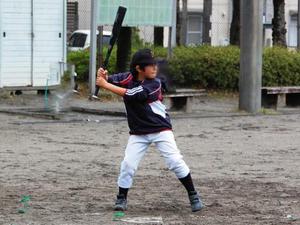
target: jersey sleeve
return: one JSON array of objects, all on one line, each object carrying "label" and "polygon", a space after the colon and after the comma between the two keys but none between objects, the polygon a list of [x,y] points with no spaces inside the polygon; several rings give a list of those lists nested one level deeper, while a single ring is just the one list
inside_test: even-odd
[{"label": "jersey sleeve", "polygon": [[132,74],[127,72],[128,73],[122,73],[114,74],[109,76],[107,81],[112,84],[116,85],[120,87],[124,87],[126,88],[128,84],[132,79],[133,78]]},{"label": "jersey sleeve", "polygon": [[124,96],[124,100],[127,101],[137,101],[141,102],[150,101],[152,102],[158,100],[159,96],[161,92],[161,84],[159,80],[157,79],[153,79],[155,80],[147,81],[146,81],[142,84],[136,87],[131,89],[127,89],[125,94]]}]

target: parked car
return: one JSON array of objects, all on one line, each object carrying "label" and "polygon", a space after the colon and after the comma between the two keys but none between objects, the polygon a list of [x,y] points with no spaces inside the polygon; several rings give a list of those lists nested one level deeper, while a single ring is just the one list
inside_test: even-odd
[{"label": "parked car", "polygon": [[[70,51],[74,51],[83,50],[89,48],[90,44],[90,30],[77,30],[73,32],[69,40],[68,45],[68,50]],[[102,40],[104,45],[108,45],[109,43],[110,38],[111,34],[111,31],[103,31],[103,36]],[[97,36],[99,36],[99,32],[97,29]]]}]

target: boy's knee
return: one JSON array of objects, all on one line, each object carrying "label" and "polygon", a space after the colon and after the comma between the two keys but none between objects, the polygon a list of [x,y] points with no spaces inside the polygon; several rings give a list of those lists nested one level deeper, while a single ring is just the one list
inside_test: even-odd
[{"label": "boy's knee", "polygon": [[175,157],[177,158],[173,158],[168,164],[169,170],[173,171],[179,179],[180,178],[184,177],[189,173],[189,169],[188,167],[182,158],[183,157]]},{"label": "boy's knee", "polygon": [[126,160],[125,159],[122,163],[121,168],[121,173],[126,174],[131,177],[133,177],[136,170],[135,165],[132,163]]},{"label": "boy's knee", "polygon": [[130,188],[132,185],[133,179],[136,169],[133,164],[125,160],[124,160],[121,165],[121,169],[120,174],[118,180],[118,185],[121,187],[126,188]]}]

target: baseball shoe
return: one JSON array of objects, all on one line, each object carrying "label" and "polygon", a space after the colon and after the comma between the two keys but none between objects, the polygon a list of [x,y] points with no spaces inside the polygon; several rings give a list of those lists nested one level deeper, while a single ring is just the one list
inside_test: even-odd
[{"label": "baseball shoe", "polygon": [[204,206],[200,198],[200,197],[196,191],[194,192],[193,192],[189,194],[189,198],[191,206],[192,212],[196,212],[201,210]]},{"label": "baseball shoe", "polygon": [[115,203],[114,210],[119,211],[123,211],[127,210],[127,200],[124,195],[117,195],[117,199]]}]

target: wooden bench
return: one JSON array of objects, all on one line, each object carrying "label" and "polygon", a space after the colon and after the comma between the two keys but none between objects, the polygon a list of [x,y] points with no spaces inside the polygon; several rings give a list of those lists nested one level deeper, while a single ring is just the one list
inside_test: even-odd
[{"label": "wooden bench", "polygon": [[164,94],[164,101],[168,107],[171,111],[175,111],[182,110],[188,113],[191,113],[192,111],[192,106],[194,97],[205,96],[206,94],[206,90],[204,89],[177,89],[176,92]]},{"label": "wooden bench", "polygon": [[278,96],[281,95],[285,96],[285,102],[286,106],[295,107],[300,106],[300,86],[295,86],[293,87],[262,87],[262,107],[267,108],[272,108],[277,109],[278,101]]}]

